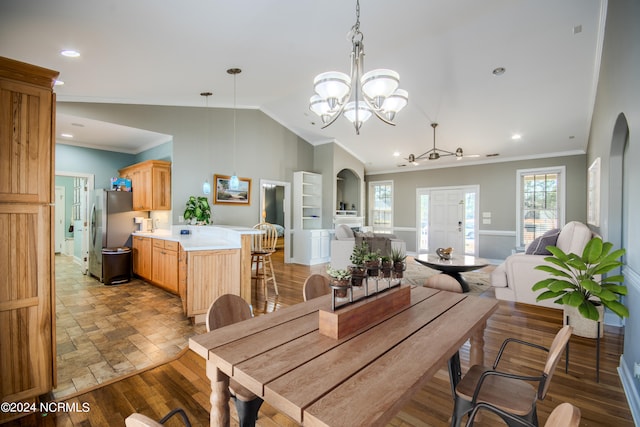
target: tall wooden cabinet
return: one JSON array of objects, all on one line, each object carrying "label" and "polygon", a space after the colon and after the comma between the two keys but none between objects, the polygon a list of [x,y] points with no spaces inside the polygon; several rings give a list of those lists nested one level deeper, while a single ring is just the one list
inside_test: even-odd
[{"label": "tall wooden cabinet", "polygon": [[171,163],[167,161],[155,160],[150,160],[129,166],[119,170],[120,176],[131,179],[133,198],[133,209],[139,211],[162,210],[171,210]]},{"label": "tall wooden cabinet", "polygon": [[[55,385],[55,307],[53,251],[54,150],[55,98],[52,88],[58,72],[0,57],[0,323],[2,331],[0,335],[0,401],[28,401],[52,390]],[[11,414],[0,414],[1,421]]]}]

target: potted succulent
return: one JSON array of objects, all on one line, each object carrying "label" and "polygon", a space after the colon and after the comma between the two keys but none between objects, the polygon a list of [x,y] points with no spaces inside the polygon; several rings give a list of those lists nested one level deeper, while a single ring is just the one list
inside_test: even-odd
[{"label": "potted succulent", "polygon": [[394,277],[399,278],[403,278],[403,272],[406,267],[405,263],[406,255],[401,249],[393,248],[391,250],[391,260],[393,264]]},{"label": "potted succulent", "polygon": [[366,274],[366,270],[364,266],[365,260],[365,256],[369,253],[369,249],[368,245],[366,241],[362,241],[362,243],[354,245],[350,259],[353,264],[350,268],[352,279],[352,284],[355,286],[362,286],[362,282]]},{"label": "potted succulent", "polygon": [[200,224],[206,225],[210,223],[211,211],[210,206],[206,197],[190,196],[186,204],[186,207],[183,216],[185,221]]},{"label": "potted succulent", "polygon": [[364,255],[364,264],[367,270],[367,275],[371,277],[377,277],[379,273],[380,263],[380,259],[379,250],[374,252],[370,252]]},{"label": "potted succulent", "polygon": [[346,297],[347,293],[347,289],[351,281],[351,272],[346,269],[333,269],[330,264],[326,270],[328,275],[333,279],[332,281],[334,286],[338,286],[345,289],[339,289],[336,293],[338,297]]},{"label": "potted succulent", "polygon": [[393,263],[390,256],[383,256],[380,258],[381,264],[381,268],[383,275],[384,278],[389,278],[391,275],[391,271],[393,267]]},{"label": "potted succulent", "polygon": [[[621,266],[619,259],[625,254],[625,249],[618,249],[611,252],[613,244],[609,242],[604,243],[600,237],[594,237],[586,245],[581,256],[573,253],[566,254],[556,246],[545,247],[553,255],[543,258],[548,262],[555,265],[539,265],[534,268],[549,273],[551,277],[533,284],[532,291],[545,290],[535,298],[538,301],[555,298],[555,303],[562,304],[565,310],[565,321],[570,316],[569,323],[574,326],[574,334],[582,336],[595,337],[602,334],[602,330],[597,329],[597,321],[602,322],[604,306],[621,318],[628,317],[629,313],[627,307],[620,302],[618,298],[627,294],[627,288],[622,283],[625,277],[621,274],[604,277],[603,275]],[[576,329],[581,317],[590,320],[584,332]]]}]

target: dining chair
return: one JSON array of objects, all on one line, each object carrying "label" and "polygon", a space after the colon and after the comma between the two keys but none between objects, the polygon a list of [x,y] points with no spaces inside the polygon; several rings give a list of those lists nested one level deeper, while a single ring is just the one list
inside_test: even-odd
[{"label": "dining chair", "polygon": [[[557,365],[571,335],[573,327],[566,325],[558,332],[549,348],[532,343],[513,338],[506,339],[502,344],[492,368],[474,364],[455,387],[455,400],[451,426],[459,427],[463,416],[469,413],[480,403],[486,403],[525,421],[538,425],[537,417],[536,402],[545,398],[552,377]],[[534,348],[546,352],[547,356],[544,367],[538,375],[524,375],[498,370],[498,365],[507,346],[512,343]],[[537,383],[536,389],[531,383]]]},{"label": "dining chair", "polygon": [[262,282],[264,291],[265,300],[267,296],[267,284],[270,280],[273,283],[275,294],[279,295],[273,266],[271,256],[276,251],[277,237],[277,229],[272,223],[262,222],[252,228],[263,232],[262,233],[253,235],[251,252],[252,266],[255,266],[255,273],[252,274],[252,279]]},{"label": "dining chair", "polygon": [[303,297],[304,301],[305,301],[325,295],[330,294],[331,290],[330,285],[330,279],[326,276],[318,273],[314,273],[307,277],[304,283],[303,288]]},{"label": "dining chair", "polygon": [[156,421],[149,417],[139,413],[134,413],[129,416],[125,419],[125,427],[161,427],[172,417],[177,414],[181,417],[186,427],[191,427],[191,424],[186,414],[182,408],[178,408],[171,411],[160,420]]},{"label": "dining chair", "polygon": [[[252,318],[252,314],[250,305],[238,295],[230,294],[224,294],[217,298],[211,305],[208,310],[206,318],[206,325],[207,331],[209,331]],[[230,378],[229,385],[229,391],[235,403],[238,415],[240,427],[251,427],[255,426],[259,410],[263,402],[263,400],[235,381],[234,379]]]},{"label": "dining chair", "polygon": [[[581,412],[578,408],[569,403],[565,402],[557,406],[551,413],[543,427],[579,427],[581,418]],[[466,427],[472,427],[479,409],[485,409],[491,412],[498,414],[501,418],[510,420],[510,426],[516,426],[535,427],[535,424],[531,423],[506,412],[492,405],[484,403],[479,403],[473,410],[470,415]]]}]

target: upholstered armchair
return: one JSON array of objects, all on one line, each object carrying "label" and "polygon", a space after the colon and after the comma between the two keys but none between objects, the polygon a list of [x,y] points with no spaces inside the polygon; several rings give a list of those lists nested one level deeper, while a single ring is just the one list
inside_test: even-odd
[{"label": "upholstered armchair", "polygon": [[539,265],[545,264],[544,258],[550,255],[544,248],[550,245],[556,246],[566,253],[573,253],[581,255],[587,243],[595,234],[583,223],[572,221],[563,226],[561,230],[549,232],[530,244],[523,253],[517,253],[510,256],[491,273],[491,283],[495,291],[496,298],[511,301],[537,305],[553,308],[562,308],[550,299],[537,302],[536,298],[540,292],[534,292],[530,289],[537,282],[550,277],[548,273],[534,268]]},{"label": "upholstered armchair", "polygon": [[394,249],[399,250],[406,254],[406,244],[403,240],[397,239],[395,235],[379,233],[369,234],[364,234],[357,239],[355,234],[351,228],[345,224],[336,225],[334,238],[331,241],[331,266],[336,269],[343,269],[352,264],[350,259],[356,240],[365,239],[369,239],[369,245],[372,252],[380,248],[380,255],[390,255],[390,251]]}]

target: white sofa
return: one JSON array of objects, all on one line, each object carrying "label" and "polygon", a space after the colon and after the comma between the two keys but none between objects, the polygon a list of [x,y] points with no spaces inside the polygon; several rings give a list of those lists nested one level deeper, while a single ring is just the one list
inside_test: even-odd
[{"label": "white sofa", "polygon": [[[334,238],[331,241],[331,258],[330,263],[333,268],[338,269],[344,269],[351,265],[350,257],[353,251],[356,239],[354,232],[348,225],[344,224],[336,225]],[[397,239],[394,235],[380,234],[375,234],[375,237],[389,237],[391,244],[391,249],[400,250],[406,254],[406,244],[403,240]]]},{"label": "white sofa", "polygon": [[[531,290],[532,286],[539,281],[550,277],[549,273],[535,269],[536,266],[548,263],[544,259],[548,255],[539,255],[523,253],[517,253],[510,256],[491,273],[491,283],[495,291],[496,298],[511,301],[542,306],[559,309],[560,305],[554,303],[552,299],[536,302],[536,298],[542,291],[535,292]],[[563,226],[558,235],[555,245],[566,253],[573,253],[581,255],[586,244],[595,235],[585,224],[574,221]],[[539,246],[546,247],[543,241]]]}]

